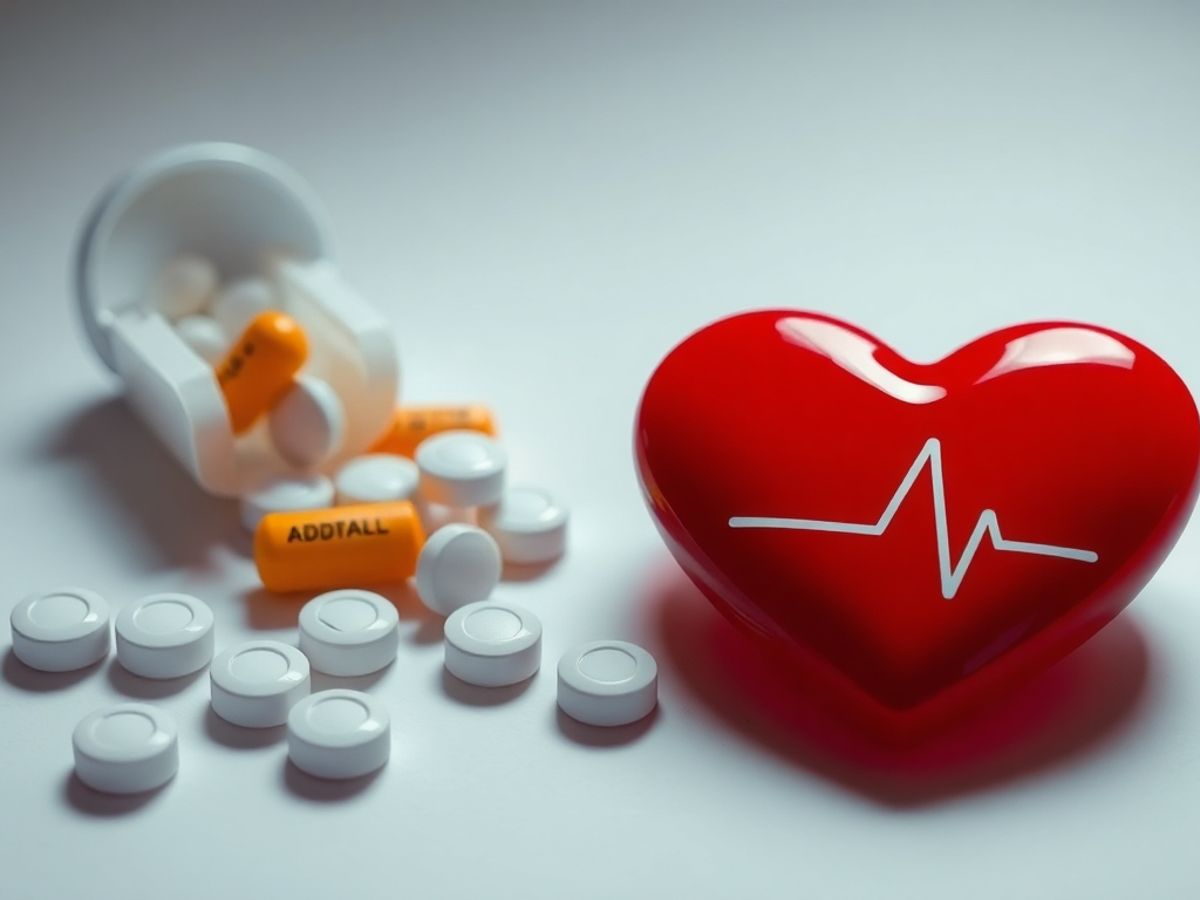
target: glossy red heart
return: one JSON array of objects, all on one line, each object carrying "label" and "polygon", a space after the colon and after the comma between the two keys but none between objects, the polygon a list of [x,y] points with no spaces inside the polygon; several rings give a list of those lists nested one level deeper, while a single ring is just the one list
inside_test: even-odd
[{"label": "glossy red heart", "polygon": [[1200,461],[1200,423],[1192,396],[1176,373],[1149,349],[1114,331],[1072,323],[1027,324],[992,333],[929,365],[910,362],[866,332],[827,316],[775,309],[735,316],[701,329],[670,352],[644,389],[634,446],[643,489],[661,531],[682,568],[719,608],[756,633],[784,643],[889,711],[912,711],[950,697],[961,707],[1060,658],[1113,618],[1145,585],[1176,540],[1195,502]]}]

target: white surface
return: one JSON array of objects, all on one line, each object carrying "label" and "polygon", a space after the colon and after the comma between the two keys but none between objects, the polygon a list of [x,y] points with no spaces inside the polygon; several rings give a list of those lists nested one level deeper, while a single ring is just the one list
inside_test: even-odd
[{"label": "white surface", "polygon": [[116,794],[137,794],[162,786],[176,774],[179,763],[177,727],[168,714],[152,705],[143,703],[122,703],[89,714],[80,721],[72,735],[76,776],[93,790]]},{"label": "white surface", "polygon": [[866,327],[916,358],[934,358],[980,333],[1014,321],[1062,317],[1105,323],[1147,342],[1200,387],[1200,174],[1200,9],[1179,3],[530,4],[58,4],[9,5],[0,34],[0,198],[17,214],[0,217],[0,366],[0,493],[23,524],[5,532],[5,603],[66,580],[91,585],[112,599],[180,589],[210,600],[223,646],[257,636],[295,641],[296,601],[259,595],[233,503],[204,496],[119,405],[75,323],[66,271],[74,228],[98,187],[140,154],[185,138],[223,136],[275,151],[301,172],[326,203],[345,276],[389,319],[404,357],[406,402],[487,401],[497,413],[514,480],[550,485],[572,501],[571,548],[542,578],[503,584],[504,596],[542,618],[546,661],[587,639],[611,634],[644,644],[660,662],[660,708],[644,729],[596,743],[556,715],[552,665],[519,690],[445,686],[440,630],[401,592],[401,658],[365,687],[389,706],[397,733],[392,761],[366,788],[337,792],[286,769],[282,739],[213,723],[203,677],[157,701],[177,719],[185,757],[177,781],[137,808],[92,803],[70,787],[69,733],[84,713],[146,688],[113,669],[41,680],[5,660],[0,699],[5,890],[15,896],[84,897],[136,847],[140,880],[122,882],[125,897],[151,897],[168,876],[177,900],[209,900],[222,882],[242,893],[317,899],[347,892],[347,860],[390,859],[385,872],[355,867],[359,898],[480,897],[517,885],[525,898],[689,897],[1173,900],[1200,894],[1194,829],[1200,802],[1200,531],[1195,524],[1133,608],[987,729],[992,755],[941,750],[930,760],[869,765],[803,736],[803,712],[783,689],[752,699],[756,662],[704,602],[679,585],[636,489],[630,454],[633,412],[646,375],[674,341],[718,315],[774,303],[827,310]]},{"label": "white surface", "polygon": [[316,466],[323,462],[340,448],[345,433],[345,416],[341,401],[336,392],[324,380],[301,374],[268,414],[268,426],[274,448],[288,462],[300,468]]},{"label": "white surface", "polygon": [[308,659],[295,647],[274,640],[253,640],[225,649],[213,660],[210,670],[210,696],[213,712],[229,723],[247,728],[269,728],[285,724],[290,708],[311,691],[311,673]]},{"label": "white surface", "polygon": [[332,481],[326,475],[314,474],[312,475],[275,478],[243,496],[239,502],[242,525],[247,531],[254,532],[262,518],[271,513],[326,508],[334,505],[335,489]]},{"label": "white surface", "polygon": [[212,658],[215,644],[213,612],[204,602],[190,595],[172,592],[151,594],[123,607],[114,622],[117,656],[122,666],[131,673],[145,678],[160,679],[178,678],[195,672],[207,665]]},{"label": "white surface", "polygon": [[428,437],[416,448],[415,459],[420,471],[420,492],[423,500],[456,508],[470,508],[498,502],[503,491],[508,454],[497,440],[478,432],[463,430],[450,430]]},{"label": "white surface", "polygon": [[110,616],[107,604],[97,592],[81,588],[67,587],[32,593],[14,606],[9,617],[13,653],[25,665],[44,672],[68,672],[83,669],[105,658],[111,648]]},{"label": "white surface", "polygon": [[374,592],[355,589],[345,589],[327,592],[312,599],[301,608],[299,617],[300,647],[314,670],[336,676],[361,676],[375,672],[391,664],[396,656],[399,643],[398,628],[399,618],[394,606],[385,598]]},{"label": "white surface", "polygon": [[651,714],[657,704],[657,663],[644,648],[625,641],[599,640],[583,644],[564,653],[557,666],[558,688],[558,705],[565,713],[584,724],[599,727],[613,727],[629,725]]},{"label": "white surface", "polygon": [[446,617],[462,606],[486,599],[500,580],[502,569],[500,551],[494,539],[480,528],[469,524],[454,523],[443,526],[428,536],[418,556],[414,580],[417,594],[423,604],[433,613]]},{"label": "white surface", "polygon": [[550,562],[562,555],[565,549],[568,514],[566,508],[546,490],[530,486],[507,487],[499,503],[478,510],[479,525],[495,538],[505,561],[518,564],[536,564]]},{"label": "white surface", "polygon": [[210,260],[194,254],[180,254],[167,262],[152,281],[147,300],[149,306],[173,321],[203,312],[213,298],[218,282],[218,272]]},{"label": "white surface", "polygon": [[516,684],[532,677],[540,668],[542,627],[536,615],[522,607],[492,600],[473,603],[455,610],[446,620],[444,626],[444,661],[447,670],[462,681],[481,687],[501,687]]},{"label": "white surface", "polygon": [[410,460],[393,454],[379,453],[363,455],[350,460],[341,467],[334,476],[334,482],[338,505],[350,505],[360,503],[410,500],[416,491],[420,479],[416,465]]},{"label": "white surface", "polygon": [[332,689],[313,694],[296,704],[288,715],[287,728],[288,756],[292,763],[305,773],[323,779],[354,779],[376,771],[388,761],[391,749],[390,717],[383,703],[363,692],[345,689]]}]

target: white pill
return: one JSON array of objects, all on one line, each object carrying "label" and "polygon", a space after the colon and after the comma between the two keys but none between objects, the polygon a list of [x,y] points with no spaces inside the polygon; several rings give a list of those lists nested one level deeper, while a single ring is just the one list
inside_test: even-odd
[{"label": "white pill", "polygon": [[390,756],[391,743],[389,714],[382,704],[365,693],[350,690],[334,689],[313,694],[295,705],[288,717],[288,756],[297,768],[316,777],[330,779],[348,779],[363,776],[382,767]]},{"label": "white pill", "polygon": [[67,587],[28,596],[15,606],[11,614],[12,648],[17,658],[32,668],[49,672],[62,672],[82,669],[105,658],[111,646],[110,617],[107,605],[97,593],[83,588]]},{"label": "white pill", "polygon": [[479,524],[495,538],[505,561],[520,564],[532,564],[550,562],[564,553],[568,515],[566,509],[547,492],[539,488],[527,486],[507,488],[498,504],[480,509],[478,513]]},{"label": "white pill", "polygon": [[321,594],[304,605],[299,614],[300,648],[316,671],[335,676],[360,676],[380,670],[395,660],[399,643],[398,615],[393,605],[379,594],[359,589],[342,589]]},{"label": "white pill", "polygon": [[345,412],[339,396],[326,381],[308,375],[300,375],[271,410],[268,416],[269,433],[275,449],[289,464],[299,467],[315,466],[328,458],[340,449],[345,434]]},{"label": "white pill", "polygon": [[211,365],[218,363],[225,355],[231,342],[214,318],[206,315],[193,314],[184,317],[175,322],[175,330],[181,338],[198,356]]},{"label": "white pill", "polygon": [[274,289],[265,278],[246,278],[229,284],[217,292],[212,304],[212,313],[218,323],[231,340],[236,340],[251,321],[262,312],[278,308],[279,304]]},{"label": "white pill", "polygon": [[213,614],[210,608],[196,597],[178,593],[160,593],[147,596],[124,607],[118,615],[115,624],[117,655],[120,664],[133,674],[152,679],[169,679],[191,674],[206,666],[212,658],[214,645]]},{"label": "white pill", "polygon": [[493,439],[479,432],[464,430],[452,430],[433,435],[422,442],[416,450],[415,459],[420,470],[422,499],[452,507],[475,507],[493,504],[499,501],[503,491],[507,456],[502,446]]},{"label": "white pill", "polygon": [[474,525],[452,524],[441,528],[429,537],[419,553],[415,573],[416,590],[421,601],[433,612],[446,616],[463,606],[486,599],[499,581],[502,565],[499,548],[492,537]]},{"label": "white pill", "polygon": [[325,508],[333,505],[335,494],[333,482],[324,475],[312,475],[274,479],[242,496],[240,503],[242,523],[247,530],[254,532],[262,518],[270,513]]},{"label": "white pill", "polygon": [[89,714],[76,726],[72,738],[76,774],[83,783],[98,791],[117,794],[132,794],[154,789],[171,780],[178,770],[178,733],[173,720],[162,710],[145,703],[123,703]]},{"label": "white pill", "polygon": [[224,651],[215,658],[210,669],[212,708],[217,715],[235,725],[258,728],[277,726],[286,723],[290,709],[310,692],[310,665],[304,655],[294,647],[272,640],[256,640]]},{"label": "white pill", "polygon": [[176,320],[202,311],[213,299],[218,283],[218,274],[213,264],[205,258],[191,254],[181,254],[168,261],[155,278],[150,289],[149,304],[169,319]]},{"label": "white pill", "polygon": [[398,501],[411,499],[415,493],[419,482],[419,474],[416,464],[406,458],[394,454],[379,453],[360,456],[350,460],[341,467],[334,477],[338,505],[346,505],[360,503]]},{"label": "white pill", "polygon": [[495,687],[516,684],[533,676],[540,667],[542,627],[537,617],[531,612],[519,606],[488,600],[461,607],[447,618],[444,628],[445,667],[451,674],[470,684],[486,687]]},{"label": "white pill", "polygon": [[598,726],[616,726],[628,724],[643,718],[654,710],[657,702],[657,666],[652,656],[639,646],[623,641],[605,640],[584,644],[569,651],[561,658],[558,668],[558,705],[566,714],[583,723]]}]

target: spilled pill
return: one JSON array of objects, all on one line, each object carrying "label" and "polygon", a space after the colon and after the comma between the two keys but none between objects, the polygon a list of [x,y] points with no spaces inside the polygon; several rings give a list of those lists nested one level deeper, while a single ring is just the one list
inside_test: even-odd
[{"label": "spilled pill", "polygon": [[300,770],[315,777],[329,779],[349,779],[363,776],[380,768],[389,760],[391,745],[390,716],[382,703],[365,693],[343,689],[332,689],[313,694],[298,703],[292,708],[287,721],[288,760]]},{"label": "spilled pill", "polygon": [[324,475],[314,475],[278,478],[269,481],[243,495],[240,502],[242,523],[248,531],[254,532],[262,518],[270,513],[325,508],[333,505],[335,494],[332,481]]},{"label": "spilled pill", "polygon": [[418,596],[425,606],[435,613],[445,616],[466,605],[487,599],[499,580],[502,567],[500,552],[493,538],[477,526],[465,524],[451,524],[441,528],[431,535],[421,550],[416,564],[415,583]]},{"label": "spilled pill", "polygon": [[457,508],[474,507],[493,504],[500,500],[504,489],[507,454],[501,445],[489,436],[473,431],[458,430],[440,433],[425,440],[417,449],[415,458],[420,472],[421,497],[426,501]]},{"label": "spilled pill", "polygon": [[506,489],[499,503],[478,511],[479,524],[495,538],[505,561],[520,564],[537,564],[552,561],[564,553],[568,515],[565,507],[544,489],[528,486],[515,486]]},{"label": "spilled pill", "polygon": [[179,761],[177,728],[170,716],[163,710],[146,703],[122,703],[92,713],[79,722],[72,735],[76,776],[85,784],[97,791],[116,794],[132,794],[152,790],[171,780],[177,772]]},{"label": "spilled pill", "polygon": [[418,555],[424,542],[424,531],[413,504],[408,501],[344,506],[309,511],[276,513],[265,516],[258,525],[254,540],[254,558],[262,583],[271,591],[326,590],[353,584],[401,583],[414,573]]},{"label": "spilled pill", "polygon": [[17,604],[11,612],[12,651],[19,660],[34,669],[51,672],[73,671],[84,668],[106,658],[111,647],[110,617],[107,604],[97,592],[77,587],[65,587],[30,595]]},{"label": "spilled pill", "polygon": [[411,499],[417,490],[419,479],[418,467],[409,459],[389,453],[371,453],[351,459],[340,468],[334,478],[338,504],[344,505],[358,503],[381,502]]}]

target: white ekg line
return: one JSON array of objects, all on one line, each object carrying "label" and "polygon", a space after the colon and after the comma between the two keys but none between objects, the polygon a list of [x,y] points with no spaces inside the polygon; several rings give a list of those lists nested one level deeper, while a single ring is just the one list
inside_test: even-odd
[{"label": "white ekg line", "polygon": [[1099,560],[1096,552],[1046,544],[1007,540],[1001,534],[995,510],[983,509],[957,564],[951,565],[940,441],[932,437],[927,440],[877,522],[873,524],[863,524],[792,518],[738,516],[729,519],[729,527],[804,530],[875,536],[884,534],[928,460],[931,471],[937,549],[943,597],[948,600],[955,596],[985,534],[989,535],[995,550],[1061,558],[1091,563]]}]

